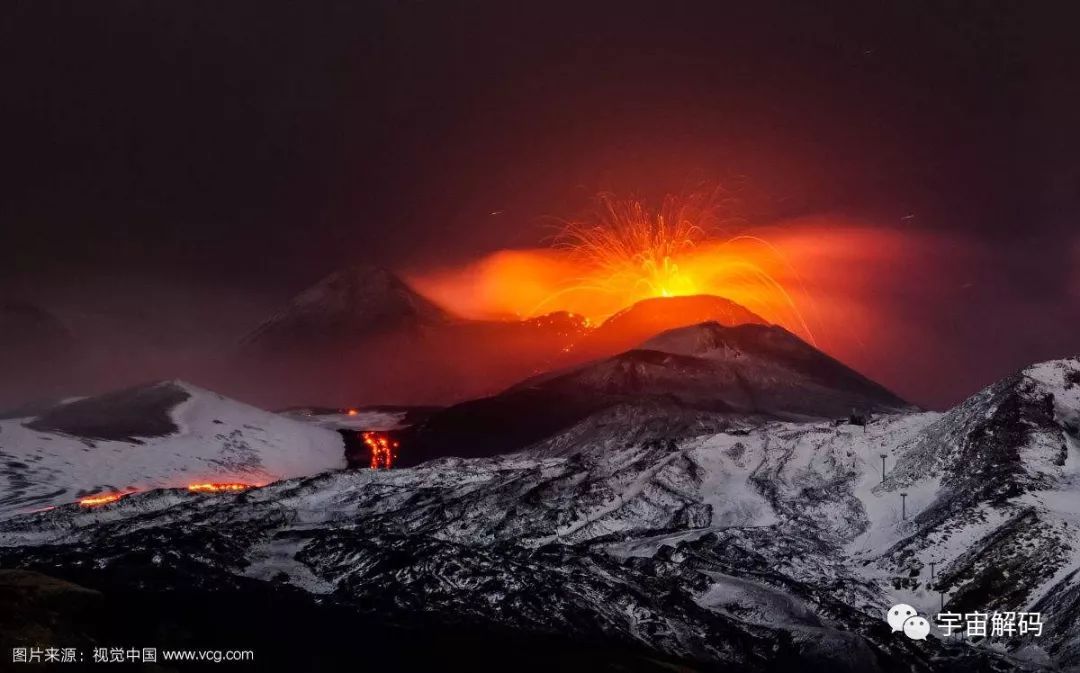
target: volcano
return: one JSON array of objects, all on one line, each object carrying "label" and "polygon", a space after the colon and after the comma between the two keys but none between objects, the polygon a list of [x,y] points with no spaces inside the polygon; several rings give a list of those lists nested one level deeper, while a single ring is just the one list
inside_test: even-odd
[{"label": "volcano", "polygon": [[536,389],[603,396],[666,396],[693,407],[773,417],[842,417],[853,411],[894,412],[913,410],[909,404],[882,387],[820,351],[778,325],[747,324],[728,327],[715,322],[668,330],[642,343],[638,348],[564,373],[544,375],[519,384],[513,389]]},{"label": "volcano", "polygon": [[455,320],[451,315],[413,290],[389,270],[377,266],[359,265],[340,270],[324,278],[295,297],[279,312],[242,339],[244,351],[270,355],[318,353],[328,348],[354,347],[365,339],[384,334],[416,333],[426,328],[444,326]]},{"label": "volcano", "polygon": [[[493,394],[536,374],[626,352],[664,330],[709,322],[723,326],[768,325],[764,318],[727,298],[705,295],[653,298],[637,302],[592,329],[582,317],[562,311],[522,320],[487,320],[459,318],[424,297],[391,272],[380,267],[360,266],[337,271],[296,296],[286,307],[242,340],[240,363],[244,370],[242,379],[258,387],[243,394],[265,406],[280,406],[301,400],[310,403],[337,407],[356,404],[447,405]],[[290,396],[267,396],[266,390],[279,389],[284,381]]]},{"label": "volcano", "polygon": [[622,407],[626,416],[639,424],[646,416],[673,427],[705,419],[742,418],[798,420],[845,418],[853,414],[911,412],[916,407],[776,325],[747,324],[727,327],[713,322],[670,330],[645,341],[638,348],[570,368],[529,378],[494,396],[465,402],[441,410],[405,433],[403,462],[412,463],[438,456],[482,456],[509,452],[534,444],[601,410]]},{"label": "volcano", "polygon": [[710,295],[690,295],[692,296],[659,297],[642,300],[611,316],[599,325],[582,344],[582,350],[591,353],[608,355],[633,348],[645,340],[666,330],[709,322],[725,326],[748,324],[768,325],[768,321],[742,306],[726,298]]}]

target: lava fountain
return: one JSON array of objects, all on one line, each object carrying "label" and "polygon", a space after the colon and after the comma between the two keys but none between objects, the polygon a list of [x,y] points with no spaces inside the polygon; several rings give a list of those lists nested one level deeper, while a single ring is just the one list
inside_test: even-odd
[{"label": "lava fountain", "polygon": [[656,208],[639,199],[603,194],[596,197],[593,207],[577,219],[562,222],[548,249],[496,253],[466,273],[454,272],[411,279],[423,293],[465,315],[484,318],[504,313],[522,319],[562,310],[583,316],[595,325],[617,312],[644,299],[708,294],[728,298],[773,323],[780,324],[814,342],[814,336],[793,294],[806,295],[800,278],[781,250],[763,237],[746,233],[735,218],[725,217],[723,194],[716,191],[667,196]]}]

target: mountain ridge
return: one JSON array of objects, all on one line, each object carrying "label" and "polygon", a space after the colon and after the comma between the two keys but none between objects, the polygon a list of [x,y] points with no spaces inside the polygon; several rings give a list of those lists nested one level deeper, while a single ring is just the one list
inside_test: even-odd
[{"label": "mountain ridge", "polygon": [[[884,414],[863,425],[827,421],[738,424],[679,435],[642,436],[633,407],[611,410],[580,420],[563,451],[545,448],[489,458],[442,458],[411,469],[338,471],[282,482],[241,494],[192,501],[153,490],[104,507],[104,515],[69,507],[0,522],[0,562],[6,567],[64,569],[84,558],[100,559],[111,578],[151,567],[142,589],[166,590],[192,583],[225,591],[235,582],[261,581],[268,592],[278,583],[357,612],[401,623],[487,624],[526,633],[564,633],[586,642],[619,642],[699,666],[746,670],[1019,671],[1080,664],[1080,628],[1073,619],[1079,599],[1080,525],[1076,512],[1080,451],[1072,424],[1080,408],[1080,358],[1037,364],[978,393],[951,411]],[[920,643],[891,633],[882,616],[890,605],[902,601],[929,615],[938,610],[939,592],[945,610],[1041,610],[1049,632],[1006,640],[994,648],[934,636]],[[987,471],[967,453],[986,433],[983,422],[995,428],[1003,446],[985,454],[986,467],[1004,455],[1033,476],[1002,492],[944,478],[967,470],[978,483],[1013,478],[1017,470]],[[901,491],[907,495],[907,519],[899,513]],[[928,563],[937,563],[933,585]]]}]

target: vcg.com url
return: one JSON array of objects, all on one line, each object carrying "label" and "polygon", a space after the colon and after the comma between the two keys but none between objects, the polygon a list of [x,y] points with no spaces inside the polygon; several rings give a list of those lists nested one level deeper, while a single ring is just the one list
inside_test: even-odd
[{"label": "vcg.com url", "polygon": [[254,650],[162,650],[161,657],[162,661],[185,662],[220,663],[229,662],[249,662],[254,661]]}]

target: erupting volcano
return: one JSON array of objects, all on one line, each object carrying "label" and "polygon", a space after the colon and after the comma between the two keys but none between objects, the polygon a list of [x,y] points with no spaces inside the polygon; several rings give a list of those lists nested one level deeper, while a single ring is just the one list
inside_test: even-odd
[{"label": "erupting volcano", "polygon": [[593,326],[641,301],[658,298],[710,295],[723,297],[814,342],[814,335],[794,296],[803,293],[799,277],[780,250],[764,238],[744,232],[737,218],[726,216],[727,204],[720,190],[667,196],[655,207],[640,199],[600,193],[593,207],[579,218],[564,222],[548,249],[498,252],[464,273],[413,278],[419,290],[451,309],[474,318],[509,313],[522,318],[560,311],[583,315]]}]

